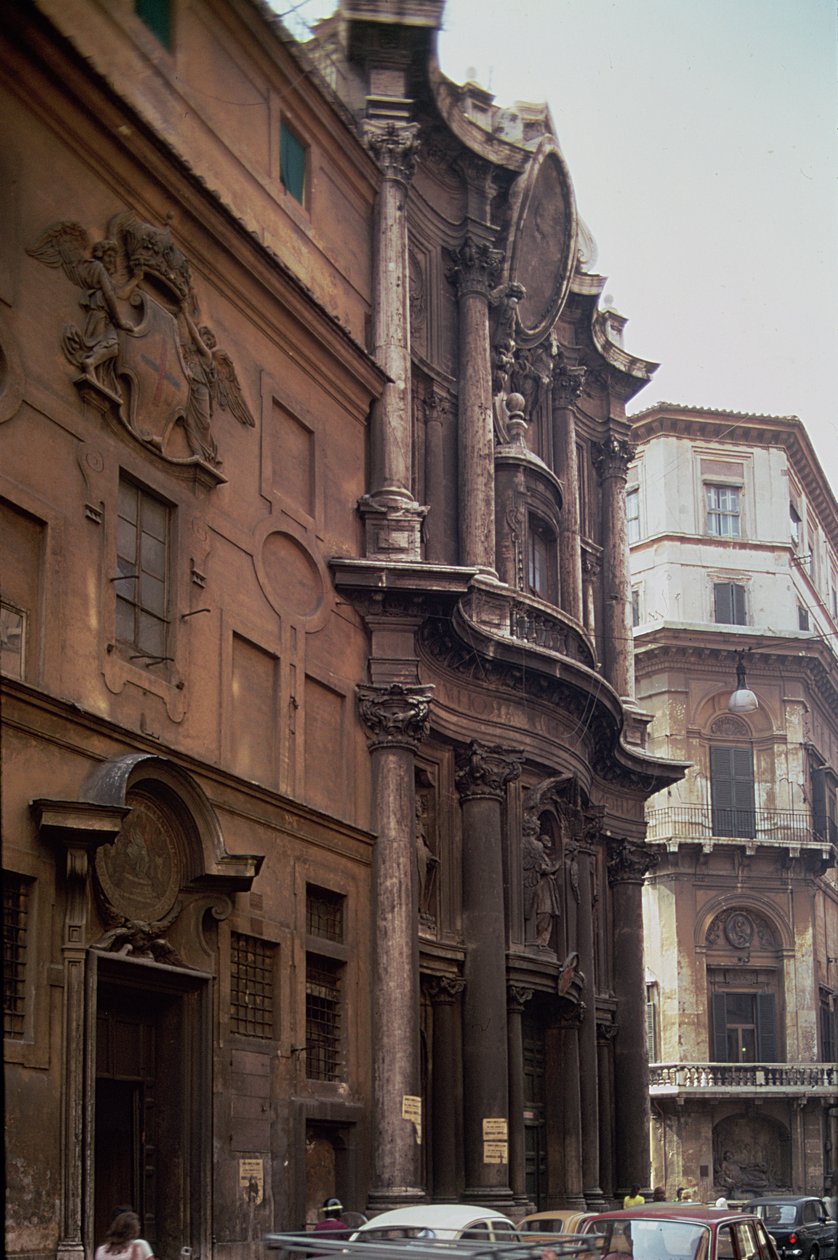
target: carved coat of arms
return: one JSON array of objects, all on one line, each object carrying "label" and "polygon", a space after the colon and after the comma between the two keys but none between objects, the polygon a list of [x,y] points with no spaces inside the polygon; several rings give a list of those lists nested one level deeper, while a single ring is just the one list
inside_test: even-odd
[{"label": "carved coat of arms", "polygon": [[82,394],[121,423],[135,438],[149,445],[170,461],[217,469],[220,464],[212,423],[218,408],[228,410],[245,426],[256,424],[243,396],[232,359],[219,347],[211,328],[198,324],[198,309],[187,260],[175,245],[169,228],[145,223],[129,210],[112,217],[105,238],[92,244],[81,224],[65,220],[49,227],[27,252],[48,266],[60,269],[82,291],[79,303],[85,315],[81,325],[65,324],[62,336],[64,355],[82,373],[75,381]]}]

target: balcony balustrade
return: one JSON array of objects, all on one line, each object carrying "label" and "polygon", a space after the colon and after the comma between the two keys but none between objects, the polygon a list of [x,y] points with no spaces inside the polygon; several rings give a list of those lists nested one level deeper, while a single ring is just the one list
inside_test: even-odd
[{"label": "balcony balustrade", "polygon": [[648,810],[647,815],[647,839],[651,842],[685,842],[702,843],[719,840],[731,839],[753,843],[780,844],[799,848],[805,845],[820,847],[838,844],[838,830],[831,819],[816,823],[810,811],[722,808],[705,805],[685,805]]},{"label": "balcony balustrade", "polygon": [[831,1063],[697,1063],[650,1063],[650,1092],[653,1097],[704,1097],[735,1094],[800,1096],[804,1095],[834,1097],[838,1091],[838,1065]]}]

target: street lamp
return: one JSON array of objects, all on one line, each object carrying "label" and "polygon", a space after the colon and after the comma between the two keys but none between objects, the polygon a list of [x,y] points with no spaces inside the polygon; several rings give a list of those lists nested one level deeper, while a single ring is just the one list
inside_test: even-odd
[{"label": "street lamp", "polygon": [[759,706],[757,698],[753,691],[747,688],[744,661],[744,652],[740,650],[737,654],[736,677],[736,689],[730,696],[728,702],[728,711],[738,715],[753,713]]}]

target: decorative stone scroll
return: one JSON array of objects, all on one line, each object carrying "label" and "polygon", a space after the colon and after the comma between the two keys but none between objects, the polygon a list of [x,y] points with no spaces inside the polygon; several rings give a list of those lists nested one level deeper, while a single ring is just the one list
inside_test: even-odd
[{"label": "decorative stone scroll", "polygon": [[393,684],[387,687],[359,685],[357,689],[359,711],[370,749],[389,746],[415,750],[428,733],[432,687]]},{"label": "decorative stone scroll", "polygon": [[650,846],[640,842],[623,839],[609,842],[607,865],[609,883],[613,885],[623,883],[641,883],[647,873],[658,865],[659,857]]},{"label": "decorative stone scroll", "polygon": [[462,801],[484,797],[503,799],[507,784],[519,777],[522,769],[523,750],[505,748],[499,745],[489,746],[473,739],[467,746],[459,746],[455,752],[456,769],[455,780]]},{"label": "decorative stone scroll", "polygon": [[170,228],[149,224],[127,209],[109,220],[106,237],[92,244],[82,224],[67,219],[48,227],[26,252],[51,268],[62,269],[68,280],[82,291],[79,303],[86,316],[82,327],[65,323],[61,341],[66,359],[82,373],[74,382],[83,398],[106,416],[111,416],[136,439],[172,464],[197,466],[211,485],[223,481],[213,424],[220,410],[227,410],[244,426],[255,427],[231,358],[219,348],[214,332],[205,324],[198,325],[198,309],[188,261],[174,243]]}]

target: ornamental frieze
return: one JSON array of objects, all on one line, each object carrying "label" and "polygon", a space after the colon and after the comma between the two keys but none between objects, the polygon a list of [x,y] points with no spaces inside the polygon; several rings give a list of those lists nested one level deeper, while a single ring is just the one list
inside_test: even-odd
[{"label": "ornamental frieze", "polygon": [[85,401],[122,426],[131,436],[171,464],[196,466],[211,484],[223,481],[214,426],[220,411],[229,411],[242,426],[255,426],[231,357],[219,347],[211,327],[201,324],[188,261],[175,244],[170,229],[144,222],[131,211],[123,211],[109,220],[106,237],[92,243],[83,225],[67,219],[49,226],[26,252],[50,268],[62,270],[66,278],[81,291],[78,302],[85,316],[80,324],[65,323],[60,338],[65,358],[80,373],[73,381]]}]

